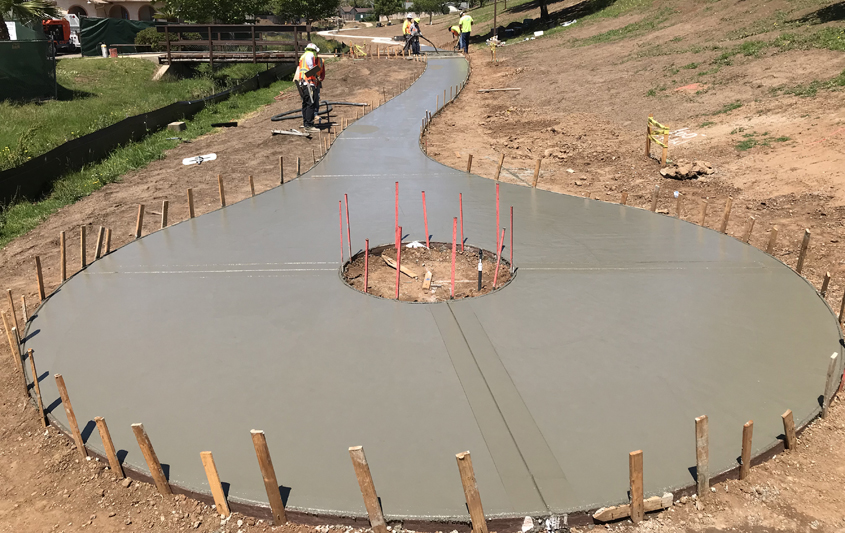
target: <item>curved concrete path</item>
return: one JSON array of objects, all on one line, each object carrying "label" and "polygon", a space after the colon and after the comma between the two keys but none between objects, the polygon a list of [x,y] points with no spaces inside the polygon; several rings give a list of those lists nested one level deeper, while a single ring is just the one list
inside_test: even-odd
[{"label": "curved concrete path", "polygon": [[[646,496],[694,483],[694,416],[709,414],[711,473],[735,467],[743,422],[753,418],[755,455],[779,442],[782,412],[791,407],[799,425],[817,415],[829,356],[840,348],[836,318],[809,283],[766,253],[717,232],[643,210],[502,183],[502,212],[514,205],[516,278],[501,291],[475,299],[426,306],[378,299],[351,290],[339,279],[338,200],[349,193],[354,246],[392,242],[394,180],[400,180],[400,221],[409,239],[424,239],[420,192],[426,190],[432,238],[448,241],[462,192],[467,242],[490,249],[495,248],[495,183],[428,160],[417,147],[421,119],[443,89],[465,80],[468,65],[461,59],[429,60],[426,73],[406,92],[347,128],[322,162],[300,179],[228,207],[153,233],[102,258],[62,286],[38,311],[29,328],[28,348],[35,348],[42,373],[63,373],[89,447],[103,450],[91,419],[104,415],[126,462],[146,471],[129,424],[143,422],[172,483],[197,491],[208,491],[199,451],[211,450],[232,500],[262,504],[267,501],[249,431],[263,428],[288,507],[326,515],[366,516],[347,447],[364,445],[385,513],[391,518],[468,519],[454,454],[470,449],[486,514],[503,517],[587,509],[627,500],[627,453],[644,449]],[[56,421],[66,424],[52,377],[42,379],[42,391]]]}]

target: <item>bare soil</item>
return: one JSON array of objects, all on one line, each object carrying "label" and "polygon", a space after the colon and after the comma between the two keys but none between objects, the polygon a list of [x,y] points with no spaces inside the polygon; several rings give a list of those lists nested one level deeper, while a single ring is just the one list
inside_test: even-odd
[{"label": "bare soil", "polygon": [[[496,276],[497,257],[495,253],[483,250],[481,290],[478,289],[478,275],[479,253],[478,248],[457,246],[455,265],[455,295],[451,297],[452,244],[431,242],[429,248],[409,248],[403,243],[400,258],[401,270],[399,300],[413,302],[434,302],[480,296],[488,293],[497,288],[504,286],[511,279],[510,265],[503,257],[499,262],[498,276]],[[368,292],[375,296],[390,299],[396,299],[396,269],[388,264],[381,256],[387,257],[395,263],[397,256],[394,244],[370,249],[368,259]],[[344,269],[344,279],[352,287],[364,293],[364,272],[365,258],[363,252],[355,255]],[[427,290],[422,289],[427,272],[431,272],[431,288]]]}]

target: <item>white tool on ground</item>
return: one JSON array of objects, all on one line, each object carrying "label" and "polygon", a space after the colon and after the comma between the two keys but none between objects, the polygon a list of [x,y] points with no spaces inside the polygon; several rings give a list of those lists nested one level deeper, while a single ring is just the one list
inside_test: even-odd
[{"label": "white tool on ground", "polygon": [[418,241],[412,241],[406,245],[406,248],[425,248],[425,245],[422,244]]},{"label": "white tool on ground", "polygon": [[528,516],[527,515],[524,519],[523,524],[521,528],[522,533],[526,533],[529,531],[534,528],[534,522],[532,517]]},{"label": "white tool on ground", "polygon": [[216,160],[218,156],[214,153],[198,156],[186,158],[182,160],[183,165],[191,165],[195,164],[199,165],[204,162]]},{"label": "white tool on ground", "polygon": [[303,136],[311,139],[311,134],[307,133],[301,132],[295,129],[289,130],[271,130],[272,135],[284,135]]}]

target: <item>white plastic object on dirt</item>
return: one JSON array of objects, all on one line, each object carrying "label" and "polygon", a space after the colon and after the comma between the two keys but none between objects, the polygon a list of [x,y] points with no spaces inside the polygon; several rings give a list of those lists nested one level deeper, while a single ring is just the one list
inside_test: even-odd
[{"label": "white plastic object on dirt", "polygon": [[522,532],[525,533],[529,531],[534,528],[534,525],[533,518],[527,515],[524,519],[523,524],[521,528]]},{"label": "white plastic object on dirt", "polygon": [[418,241],[412,241],[406,245],[406,248],[425,248],[425,245],[422,244]]},{"label": "white plastic object on dirt", "polygon": [[539,37],[544,35],[544,31],[540,30],[541,31],[535,31],[534,34],[535,37]]},{"label": "white plastic object on dirt", "polygon": [[678,198],[680,193],[678,192],[680,191],[674,191],[674,197],[677,198]]},{"label": "white plastic object on dirt", "polygon": [[560,25],[564,27],[577,23],[577,19],[574,20],[565,22]]},{"label": "white plastic object on dirt", "polygon": [[187,158],[184,158],[182,162],[183,165],[191,165],[195,164],[199,165],[207,161],[212,161],[218,159],[215,153],[209,154]]}]

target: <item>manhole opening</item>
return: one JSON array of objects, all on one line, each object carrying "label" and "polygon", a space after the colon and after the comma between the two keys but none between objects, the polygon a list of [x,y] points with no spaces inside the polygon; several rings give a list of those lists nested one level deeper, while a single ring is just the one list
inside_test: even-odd
[{"label": "manhole opening", "polygon": [[[455,296],[451,299],[451,279],[452,243],[431,242],[427,249],[424,242],[421,247],[408,247],[409,243],[402,243],[400,262],[401,271],[399,289],[400,301],[428,303],[476,297],[493,292],[497,258],[496,253],[482,249],[480,258],[478,247],[465,246],[463,251],[458,244],[455,263]],[[396,250],[393,243],[370,248],[368,256],[367,293],[373,296],[389,299],[396,299]],[[364,274],[365,254],[362,250],[342,266],[341,278],[353,289],[364,292]],[[504,257],[500,259],[495,291],[509,283],[513,276],[510,263]],[[427,272],[431,272],[431,283],[429,289],[423,289]],[[481,289],[478,288],[479,257],[481,260]]]}]

